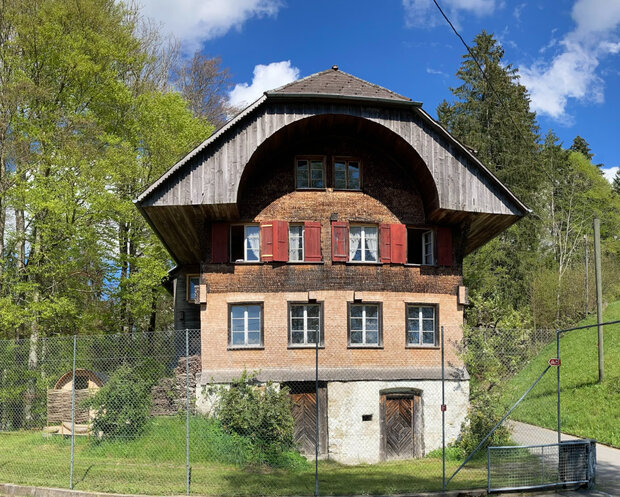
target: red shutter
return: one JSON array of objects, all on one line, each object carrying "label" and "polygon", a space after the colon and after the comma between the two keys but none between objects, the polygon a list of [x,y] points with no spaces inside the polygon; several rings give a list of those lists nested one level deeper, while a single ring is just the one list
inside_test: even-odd
[{"label": "red shutter", "polygon": [[347,222],[338,222],[334,221],[332,224],[332,262],[346,262],[348,259],[348,241],[349,227]]},{"label": "red shutter", "polygon": [[212,223],[212,256],[211,258],[213,263],[226,263],[229,259],[229,224],[225,223]]},{"label": "red shutter", "polygon": [[260,241],[261,261],[270,261],[274,260],[274,221],[270,221],[266,222],[260,222]]},{"label": "red shutter", "polygon": [[284,221],[273,221],[273,260],[280,262],[288,262],[288,222]]},{"label": "red shutter", "polygon": [[447,227],[439,227],[437,230],[437,261],[438,265],[449,266],[453,266],[453,258],[452,235],[451,229]]},{"label": "red shutter", "polygon": [[406,244],[407,236],[407,230],[405,225],[401,224],[390,224],[391,238],[391,262],[397,264],[406,264],[407,250]]},{"label": "red shutter", "polygon": [[304,227],[304,245],[305,261],[314,262],[318,262],[322,260],[321,253],[321,222],[305,222]]},{"label": "red shutter", "polygon": [[380,251],[380,262],[387,263],[391,262],[391,232],[389,224],[380,224],[379,227]]}]

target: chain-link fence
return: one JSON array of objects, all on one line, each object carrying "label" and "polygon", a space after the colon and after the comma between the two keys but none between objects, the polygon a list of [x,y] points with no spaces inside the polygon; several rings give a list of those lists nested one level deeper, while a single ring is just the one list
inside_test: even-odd
[{"label": "chain-link fence", "polygon": [[[308,316],[298,331],[293,323],[279,348],[274,345],[283,330],[263,328],[254,345],[245,322],[242,345],[235,343],[235,326],[223,325],[220,335],[229,338],[222,351],[211,338],[195,330],[0,341],[0,482],[124,493],[163,495],[313,495],[394,494],[441,490],[449,479],[449,489],[485,488],[488,479],[486,449],[468,461],[454,479],[450,478],[499,417],[523,394],[548,347],[555,348],[555,334],[517,330],[466,330],[426,325],[420,310],[418,323],[409,324],[406,331],[373,325],[372,315],[352,324],[344,345],[316,333]],[[485,444],[519,443],[506,430]],[[533,430],[528,444],[546,443]],[[538,392],[535,388],[529,398],[536,402]],[[528,420],[524,413],[512,419]]]}]

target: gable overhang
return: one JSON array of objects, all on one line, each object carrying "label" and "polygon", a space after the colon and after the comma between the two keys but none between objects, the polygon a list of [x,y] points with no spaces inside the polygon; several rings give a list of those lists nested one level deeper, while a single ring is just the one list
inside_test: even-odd
[{"label": "gable overhang", "polygon": [[320,94],[304,94],[267,92],[182,159],[156,181],[136,199],[135,204],[178,264],[196,263],[201,260],[205,222],[209,220],[238,220],[237,204],[240,184],[245,170],[255,153],[269,140],[287,127],[313,117],[331,115],[346,116],[368,122],[368,126],[397,136],[426,167],[432,180],[437,200],[431,204],[427,216],[430,221],[445,224],[466,224],[468,233],[464,252],[469,253],[485,243],[529,212],[528,208],[483,165],[468,148],[453,137],[415,102],[382,98]]}]

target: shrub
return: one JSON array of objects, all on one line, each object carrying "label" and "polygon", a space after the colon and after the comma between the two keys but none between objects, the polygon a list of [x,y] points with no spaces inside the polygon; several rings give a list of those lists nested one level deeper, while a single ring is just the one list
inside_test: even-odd
[{"label": "shrub", "polygon": [[93,423],[94,432],[100,435],[101,439],[108,439],[121,438],[130,439],[139,436],[143,431],[149,416],[151,401],[148,385],[132,368],[126,365],[122,365],[113,373],[106,384],[90,399],[86,403],[90,408],[96,411]]},{"label": "shrub", "polygon": [[[458,442],[458,447],[462,449],[466,455],[469,455],[480,443],[501,418],[503,414],[502,406],[498,395],[491,395],[487,393],[478,393],[474,399],[472,399],[468,413],[467,419],[462,428],[461,436]],[[484,450],[490,445],[501,446],[510,444],[510,431],[502,424],[485,443],[481,448],[480,454],[485,454]]]},{"label": "shrub", "polygon": [[216,414],[224,429],[230,433],[235,433],[247,438],[255,445],[268,454],[280,453],[292,449],[294,445],[294,422],[291,412],[291,402],[287,388],[278,389],[271,382],[261,386],[257,385],[255,374],[248,374],[245,370],[241,377],[233,381],[229,389],[222,387],[218,389],[219,402]]}]

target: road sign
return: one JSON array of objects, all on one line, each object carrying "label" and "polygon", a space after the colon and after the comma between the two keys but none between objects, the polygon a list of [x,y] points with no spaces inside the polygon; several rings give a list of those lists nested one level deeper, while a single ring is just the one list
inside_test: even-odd
[{"label": "road sign", "polygon": [[560,366],[561,364],[561,360],[558,358],[550,358],[548,362],[549,365],[552,366]]}]

